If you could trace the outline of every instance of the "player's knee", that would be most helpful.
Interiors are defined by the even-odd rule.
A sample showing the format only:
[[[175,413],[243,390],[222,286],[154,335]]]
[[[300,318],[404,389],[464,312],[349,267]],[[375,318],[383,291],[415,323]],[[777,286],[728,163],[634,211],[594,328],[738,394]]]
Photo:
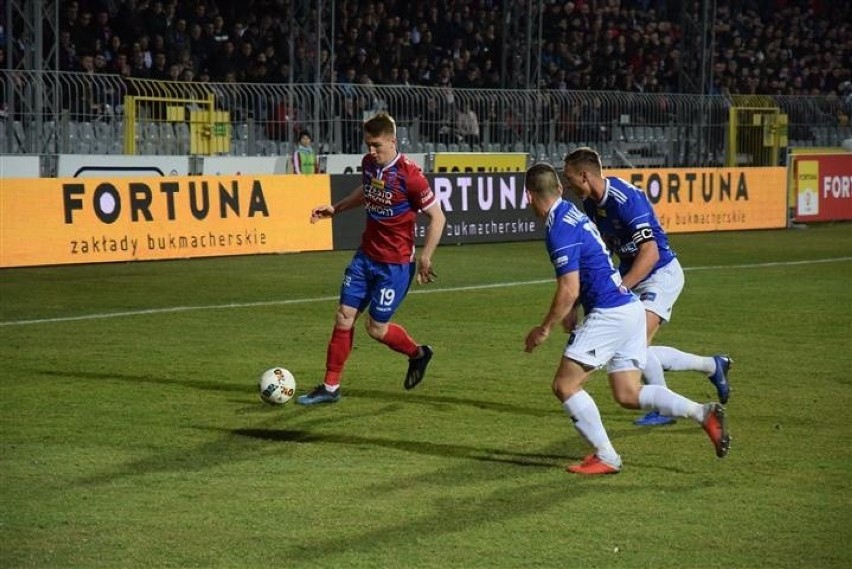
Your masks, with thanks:
[[[376,322],[370,318],[365,322],[365,326],[367,334],[372,338],[376,340],[381,340],[384,336],[386,332],[387,328],[387,323]]]
[[[583,389],[584,382],[589,376],[593,370],[591,367],[587,368],[582,364],[566,357],[564,357],[561,362],[553,381],[552,386],[552,390],[554,394],[561,403],[565,401],[576,393]]]
[[[335,323],[336,327],[348,329],[354,325],[357,313],[358,312],[350,314],[348,311],[341,307],[337,311],[335,315]]]
[[[563,378],[555,378],[552,384],[552,390],[555,396],[560,402],[564,402],[576,393],[582,388],[582,383],[567,381]]]
[[[615,400],[621,407],[629,409],[640,409],[639,398],[639,389],[631,385],[629,386],[623,385],[613,391],[613,395]]]

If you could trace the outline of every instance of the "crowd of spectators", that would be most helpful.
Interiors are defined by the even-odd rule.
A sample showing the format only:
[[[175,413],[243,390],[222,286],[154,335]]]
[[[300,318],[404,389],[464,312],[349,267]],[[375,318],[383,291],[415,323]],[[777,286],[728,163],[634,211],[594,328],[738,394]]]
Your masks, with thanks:
[[[502,0],[426,0],[414,3],[391,0],[341,0],[335,3],[334,65],[320,64],[327,76],[317,78],[316,13],[304,13],[302,27],[289,24],[294,2],[276,0],[66,0],[61,3],[59,65],[61,70],[105,72],[140,78],[192,81],[297,82],[331,81],[357,83],[452,86],[458,88],[524,88],[529,77],[538,78],[536,88],[567,90],[613,90],[643,92],[681,92],[685,87],[680,69],[695,52],[683,49],[681,9],[686,9],[694,20],[700,16],[700,1],[693,5],[671,0],[542,0],[541,45],[532,47],[534,73],[528,72],[526,23],[516,17],[504,19]],[[779,94],[841,94],[852,68],[852,10],[849,3],[824,0],[719,0],[717,4],[712,91],[717,92]],[[331,52],[323,47],[320,60],[330,62]],[[322,19],[330,27],[330,14]],[[533,27],[539,15],[532,12]],[[292,56],[290,38],[295,39]]]
[[[506,3],[501,0],[340,0],[323,4],[337,11],[317,19],[316,4],[293,0],[65,0],[60,3],[58,55],[60,71],[119,74],[125,77],[192,82],[253,83],[268,84],[334,82],[343,85],[417,85],[472,89],[531,88],[558,91],[597,90],[642,93],[695,92],[696,47],[705,40],[696,32],[702,10],[702,0],[541,0],[541,13],[524,13],[520,7],[536,3]],[[849,3],[824,0],[718,0],[713,31],[712,78],[704,92],[726,94],[829,95],[852,100],[852,8]],[[328,27],[323,34],[334,47],[317,41],[317,21]],[[472,133],[470,109],[458,108]],[[528,45],[537,34],[539,24],[541,43]]]

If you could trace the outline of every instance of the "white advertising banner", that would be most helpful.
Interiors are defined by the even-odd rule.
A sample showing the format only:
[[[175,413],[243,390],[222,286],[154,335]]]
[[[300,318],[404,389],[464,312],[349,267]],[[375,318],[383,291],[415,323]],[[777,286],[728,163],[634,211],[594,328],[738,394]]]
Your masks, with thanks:
[[[12,178],[40,178],[40,161],[38,156],[20,156],[0,155],[0,180]]]
[[[109,155],[58,154],[57,177],[62,178],[73,178],[92,177],[105,178],[120,177],[185,176],[190,174],[189,157],[184,155],[166,156]]]
[[[202,175],[274,175],[292,173],[291,157],[287,156],[254,157],[240,156],[212,156],[203,158]]]

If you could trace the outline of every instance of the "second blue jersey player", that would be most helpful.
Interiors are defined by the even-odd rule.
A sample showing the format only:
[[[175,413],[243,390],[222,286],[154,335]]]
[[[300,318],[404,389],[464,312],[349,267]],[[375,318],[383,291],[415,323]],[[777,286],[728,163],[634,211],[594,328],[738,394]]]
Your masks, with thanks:
[[[562,188],[555,169],[550,164],[536,164],[527,171],[525,181],[528,200],[536,215],[545,220],[547,250],[556,275],[556,290],[544,318],[528,332],[525,341],[525,351],[531,352],[548,338],[553,327],[566,322],[571,332],[552,383],[552,389],[582,438],[594,447],[594,452],[577,464],[568,466],[568,472],[585,475],[617,474],[622,468],[621,458],[614,448],[603,425],[597,405],[583,386],[595,369],[606,367],[614,399],[622,406],[631,409],[660,409],[666,416],[689,417],[702,426],[712,441],[717,457],[725,457],[731,441],[726,428],[724,407],[717,403],[699,404],[658,385],[642,385],[641,374],[647,352],[644,309],[637,296],[622,285],[622,277],[613,265],[608,251],[597,228],[586,215],[571,203],[562,199]],[[583,322],[577,325],[576,310],[579,303],[584,310]]]
[[[624,180],[616,177],[603,177],[600,155],[591,148],[581,147],[568,154],[565,158],[563,173],[570,187],[582,202],[586,213],[595,224],[610,249],[619,259],[619,269],[624,285],[637,294],[646,308],[646,334],[649,347],[662,323],[670,321],[674,306],[684,286],[684,272],[676,256],[645,192]],[[643,376],[648,384],[666,386],[664,371],[692,370],[704,372],[715,387],[720,403],[727,403],[730,391],[727,375],[732,362],[727,355],[701,356],[663,346],[650,346]],[[645,427],[674,423],[674,418],[652,411],[635,422]]]

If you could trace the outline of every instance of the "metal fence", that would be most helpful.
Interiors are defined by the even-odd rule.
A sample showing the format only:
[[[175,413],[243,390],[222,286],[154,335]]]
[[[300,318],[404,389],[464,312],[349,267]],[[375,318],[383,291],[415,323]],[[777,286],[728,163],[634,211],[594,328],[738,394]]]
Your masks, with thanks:
[[[320,153],[359,153],[364,150],[361,138],[361,122],[376,111],[387,110],[397,119],[400,148],[408,152],[528,152],[533,159],[559,163],[567,150],[582,144],[598,148],[609,166],[724,166],[730,106],[746,105],[777,106],[789,117],[789,146],[836,146],[852,135],[849,119],[852,110],[837,98],[766,96],[743,100],[719,96],[578,91],[480,90],[404,86],[335,84],[275,84],[166,82],[84,73],[3,71],[0,87],[0,153],[22,154],[122,154],[132,146],[138,154],[190,154],[188,125],[167,110],[169,99],[181,100],[179,104],[192,110],[194,100],[205,101],[212,95],[217,109],[229,112],[229,155],[281,155],[291,151],[301,130],[309,130]],[[126,129],[124,106],[128,95],[160,101],[141,104],[132,128]],[[747,166],[752,158],[745,155],[740,161]],[[127,146],[126,136],[132,136],[135,144]]]

